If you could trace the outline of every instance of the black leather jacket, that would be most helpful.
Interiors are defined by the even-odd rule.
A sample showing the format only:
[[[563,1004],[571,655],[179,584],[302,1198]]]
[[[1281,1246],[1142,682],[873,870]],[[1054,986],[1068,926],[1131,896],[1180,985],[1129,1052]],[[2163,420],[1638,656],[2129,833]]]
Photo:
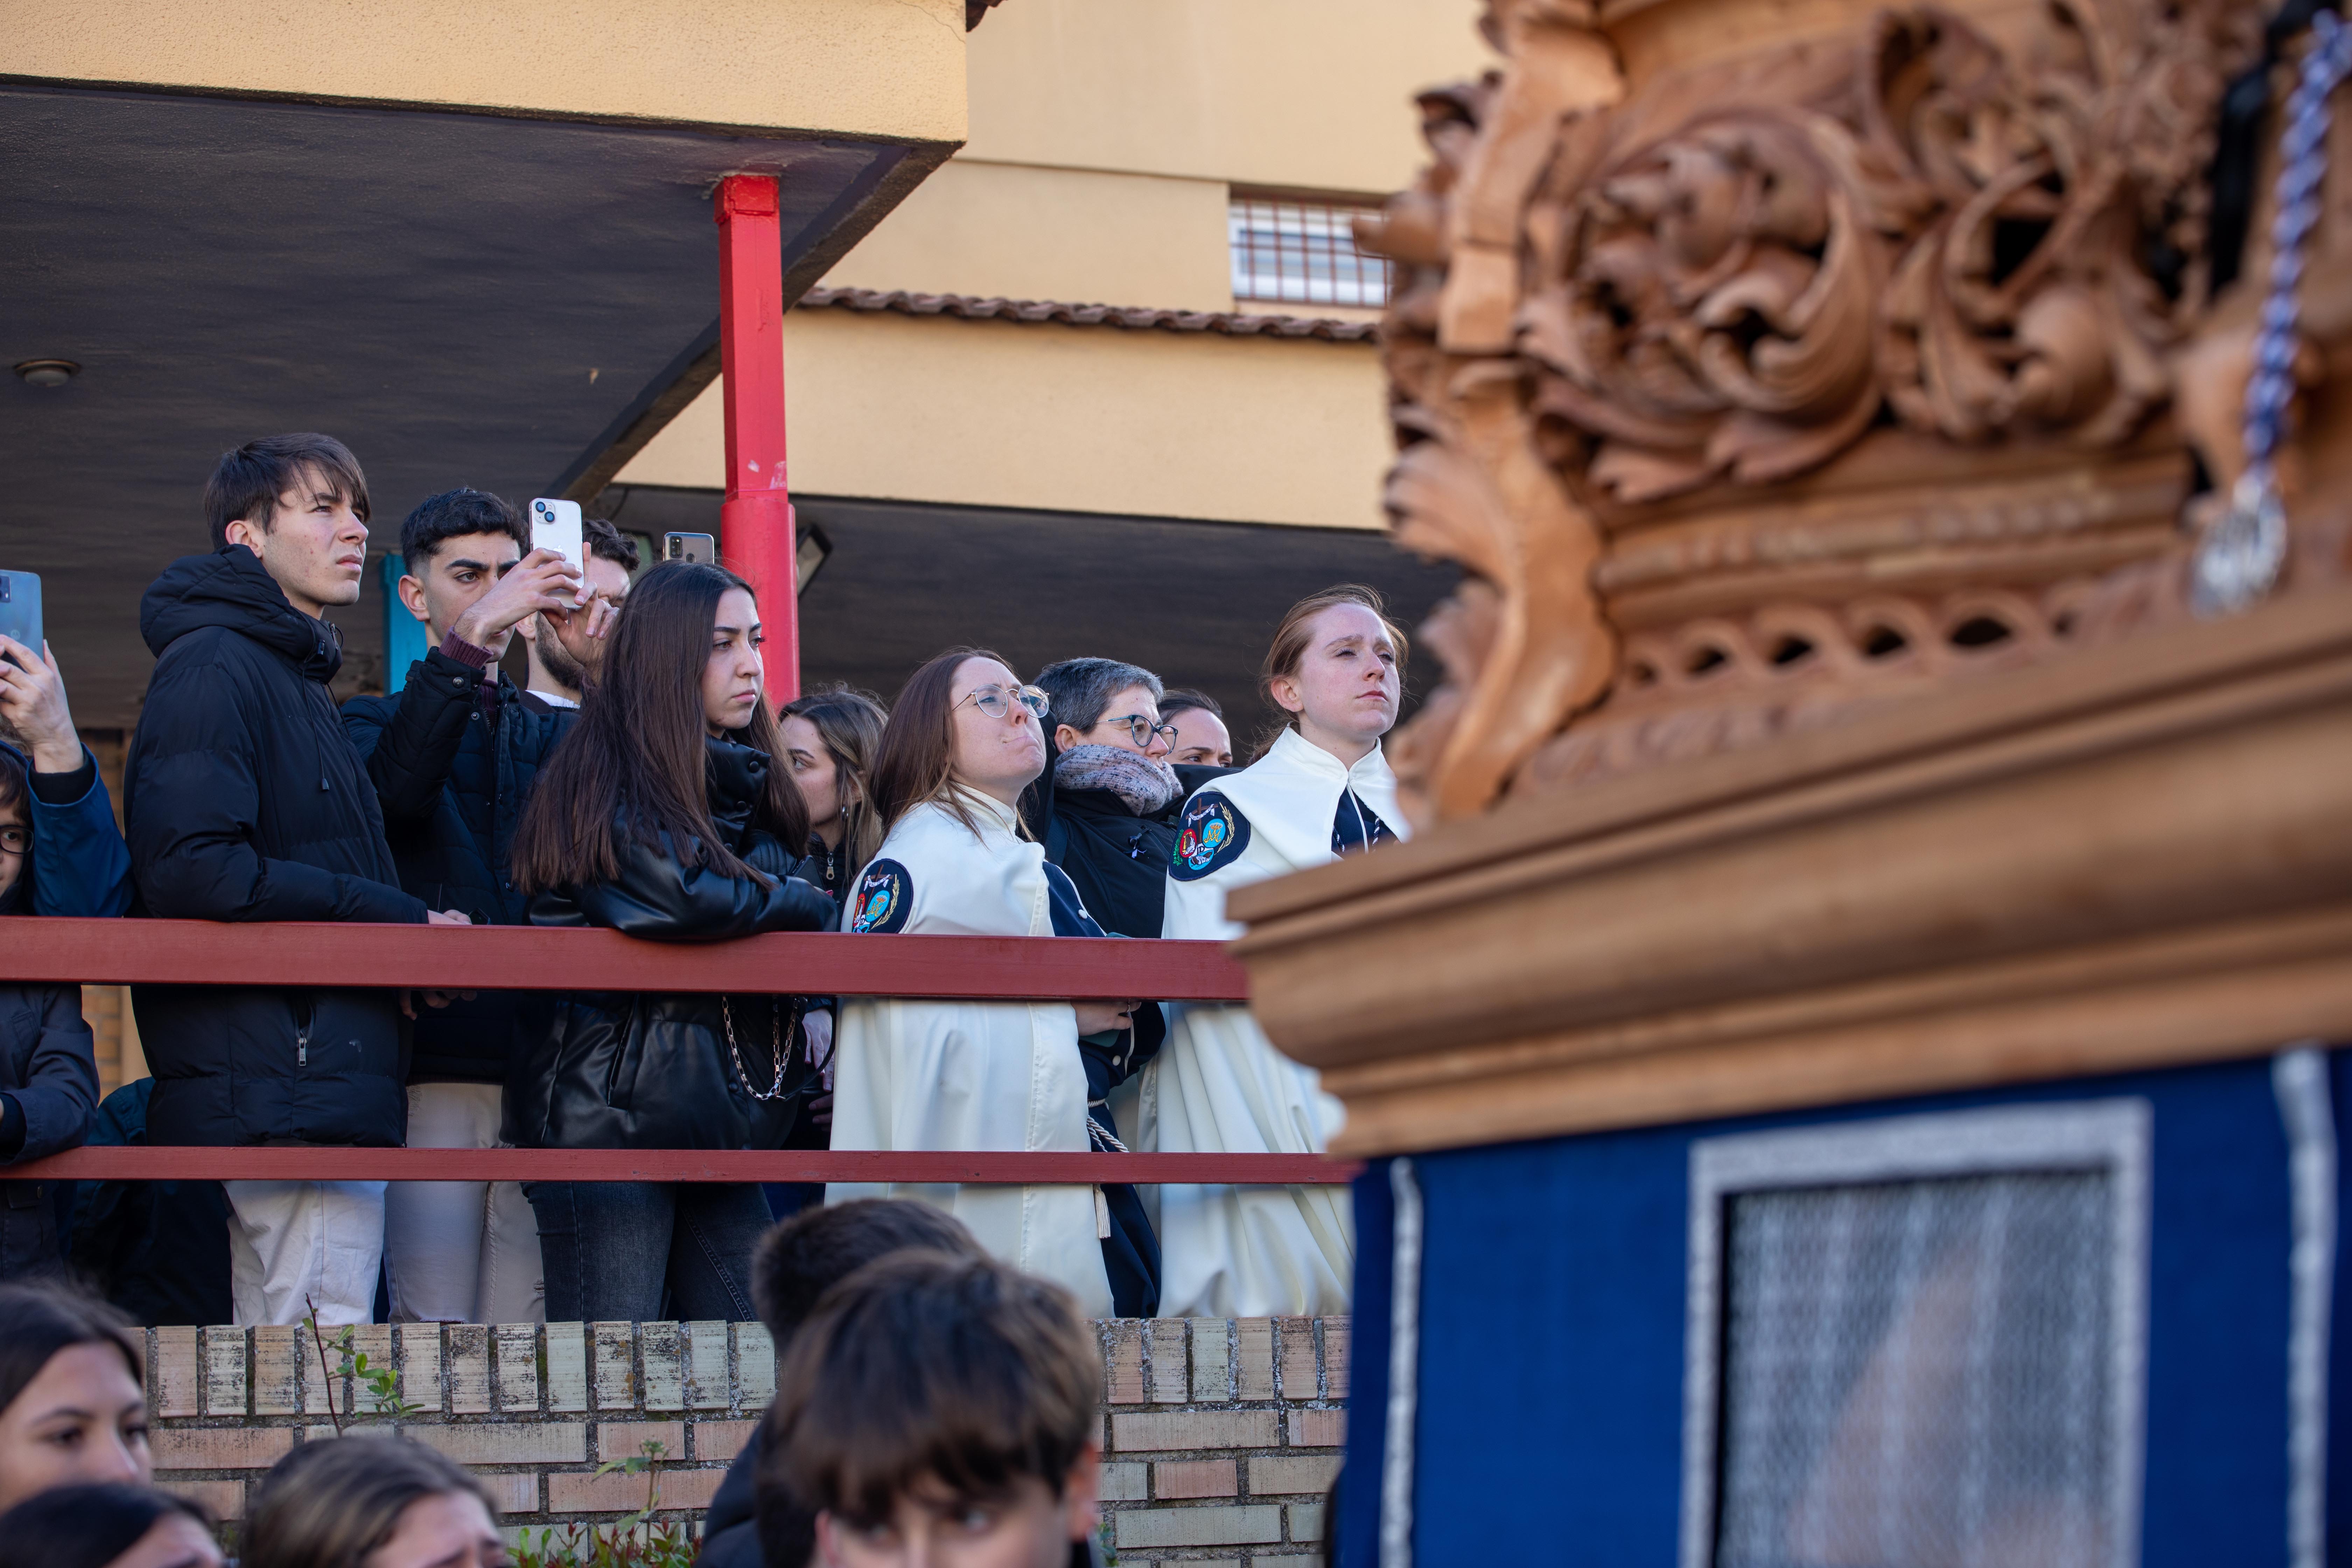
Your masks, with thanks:
[[[514,1140],[527,1148],[781,1148],[793,1125],[811,1072],[796,1042],[799,1008],[788,996],[575,993],[560,999],[551,1032],[530,1050],[513,1089]],[[536,925],[601,926],[655,941],[718,941],[772,931],[830,930],[839,916],[834,901],[803,879],[802,865],[750,820],[771,763],[765,754],[715,738],[707,743],[713,823],[730,849],[773,881],[722,875],[677,854],[666,837],[658,848],[625,832],[620,873],[614,880],[539,894],[530,910]],[[760,1100],[776,1084],[777,1052],[784,1054],[782,1096]]]

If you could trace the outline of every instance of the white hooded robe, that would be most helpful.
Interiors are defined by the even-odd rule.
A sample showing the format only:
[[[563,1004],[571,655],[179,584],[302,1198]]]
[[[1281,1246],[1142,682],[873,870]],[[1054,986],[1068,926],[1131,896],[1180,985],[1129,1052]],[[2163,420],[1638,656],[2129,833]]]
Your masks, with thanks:
[[[1378,747],[1351,767],[1286,729],[1264,758],[1245,770],[1214,780],[1190,798],[1176,853],[1181,871],[1168,880],[1164,937],[1228,941],[1244,931],[1223,912],[1231,889],[1334,860],[1334,822],[1349,792],[1396,837],[1406,837],[1393,774]],[[1211,1317],[1336,1314],[1349,1310],[1354,1253],[1350,1195],[1344,1187],[1170,1185],[1160,1188],[1157,1224],[1163,1257],[1162,1315]],[[1138,1103],[1139,1147],[1163,1152],[1319,1153],[1341,1123],[1341,1106],[1320,1089],[1318,1074],[1276,1051],[1244,1005],[1171,1003],[1167,1042],[1144,1072]],[[1228,804],[1224,814],[1201,811],[1212,795]],[[1181,865],[1189,851],[1205,870]]]
[[[1087,1087],[1071,1003],[845,998],[840,1014],[832,1148],[838,1150],[974,1150],[1087,1152]],[[852,889],[844,919],[845,931],[1026,937],[1054,935],[1042,846],[1017,836],[1013,810],[991,798],[963,796],[980,836],[937,802],[916,807],[896,825]],[[920,1199],[955,1215],[993,1257],[1069,1288],[1088,1317],[1110,1317],[1113,1306],[1097,1230],[1095,1189],[1089,1186],[1009,1186],[918,1184],[833,1184],[827,1202],[881,1196]]]

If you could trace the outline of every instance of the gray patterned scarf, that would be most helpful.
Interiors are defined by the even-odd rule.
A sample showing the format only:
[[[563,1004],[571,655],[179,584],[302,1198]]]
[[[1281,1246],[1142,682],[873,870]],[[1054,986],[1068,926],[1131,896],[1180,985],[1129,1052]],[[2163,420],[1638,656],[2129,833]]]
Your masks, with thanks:
[[[1118,796],[1138,816],[1156,816],[1177,799],[1182,788],[1171,766],[1162,759],[1150,758],[1124,747],[1098,744],[1079,745],[1061,753],[1055,765],[1054,779],[1056,789],[1109,791]]]

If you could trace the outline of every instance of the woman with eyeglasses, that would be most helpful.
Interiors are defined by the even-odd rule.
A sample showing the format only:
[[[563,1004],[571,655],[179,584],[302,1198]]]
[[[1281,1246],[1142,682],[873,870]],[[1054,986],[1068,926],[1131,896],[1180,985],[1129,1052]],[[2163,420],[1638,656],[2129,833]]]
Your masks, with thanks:
[[[915,672],[891,710],[867,786],[886,829],[878,853],[852,883],[844,928],[854,932],[1031,937],[1099,933],[1066,878],[1045,863],[1042,847],[1024,835],[1017,803],[1045,765],[1046,694],[1023,683],[999,656],[968,647],[938,656]],[[833,1149],[1086,1151],[1093,1146],[1079,1037],[1125,1031],[1137,1004],[877,998],[845,999],[839,1020]],[[834,1184],[827,1201],[875,1196],[919,1197],[951,1212],[996,1257],[1070,1288],[1090,1317],[1113,1315],[1116,1306],[1104,1243],[1133,1243],[1111,1225],[1108,1197],[1090,1186],[875,1185]]]
[[[1397,721],[1406,642],[1372,589],[1345,584],[1307,597],[1286,612],[1262,669],[1261,689],[1288,720],[1260,760],[1194,794],[1184,805],[1170,868],[1163,936],[1225,941],[1242,931],[1223,913],[1232,889],[1318,865],[1406,836],[1381,739]],[[1162,1314],[1219,1318],[1345,1313],[1355,1261],[1351,1212],[1342,1188],[1168,1184],[1160,1189],[1158,1220],[1166,1257]],[[1167,1043],[1140,1078],[1138,1142],[1159,1152],[1320,1152],[1341,1120],[1339,1103],[1322,1091],[1315,1073],[1276,1051],[1244,1005],[1171,1004]]]

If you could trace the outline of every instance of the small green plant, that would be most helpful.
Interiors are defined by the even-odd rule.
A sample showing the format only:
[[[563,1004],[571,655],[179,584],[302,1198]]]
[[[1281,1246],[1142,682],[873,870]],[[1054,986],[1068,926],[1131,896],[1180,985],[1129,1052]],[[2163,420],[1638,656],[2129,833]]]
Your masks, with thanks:
[[[341,1378],[352,1379],[369,1402],[369,1414],[396,1421],[409,1419],[423,1412],[423,1406],[401,1398],[397,1371],[390,1365],[372,1364],[366,1352],[356,1350],[352,1327],[345,1326],[331,1343],[339,1353],[340,1367],[330,1369],[327,1352],[330,1346],[317,1321],[315,1301],[306,1296],[306,1305],[311,1309],[303,1321],[313,1338],[324,1380],[328,1412],[338,1436],[343,1434],[346,1413],[336,1409],[335,1390]]]
[[[639,1455],[601,1463],[593,1474],[599,1477],[613,1473],[648,1476],[646,1506],[610,1523],[592,1527],[574,1521],[559,1530],[551,1526],[520,1532],[514,1554],[515,1568],[690,1568],[700,1546],[691,1524],[677,1519],[658,1522],[662,1466],[669,1457],[665,1444],[648,1440]]]

